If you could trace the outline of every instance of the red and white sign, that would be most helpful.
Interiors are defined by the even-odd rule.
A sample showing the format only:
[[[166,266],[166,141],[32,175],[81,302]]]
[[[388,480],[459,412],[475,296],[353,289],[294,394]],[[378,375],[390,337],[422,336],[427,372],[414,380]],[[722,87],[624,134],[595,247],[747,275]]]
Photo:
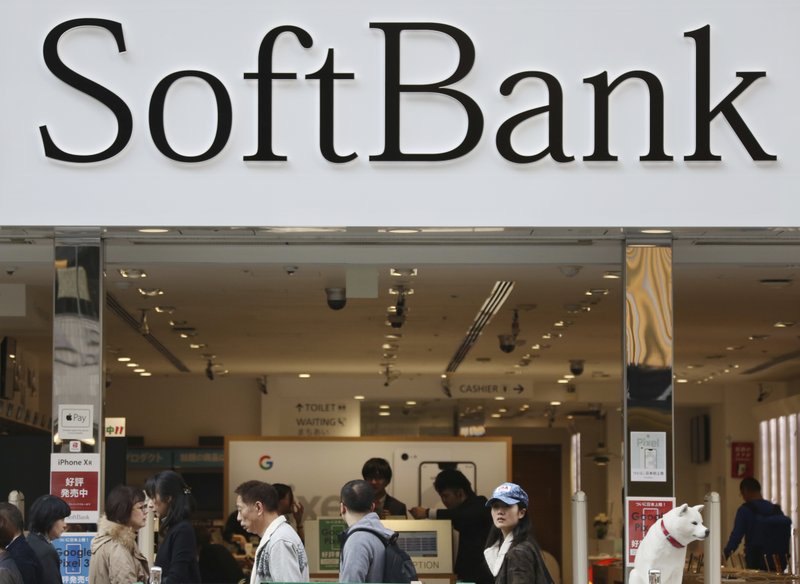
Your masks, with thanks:
[[[72,513],[67,519],[67,523],[96,523],[99,518],[99,491],[100,455],[95,453],[56,453],[51,455],[51,469],[50,490],[51,494],[59,497],[66,501],[70,506]]]
[[[627,541],[626,552],[628,565],[632,565],[637,551],[649,528],[654,524],[666,513],[674,507],[676,499],[668,497],[628,497],[626,501],[626,527]]]
[[[737,478],[752,477],[754,473],[754,442],[733,442],[731,445],[731,478]]]

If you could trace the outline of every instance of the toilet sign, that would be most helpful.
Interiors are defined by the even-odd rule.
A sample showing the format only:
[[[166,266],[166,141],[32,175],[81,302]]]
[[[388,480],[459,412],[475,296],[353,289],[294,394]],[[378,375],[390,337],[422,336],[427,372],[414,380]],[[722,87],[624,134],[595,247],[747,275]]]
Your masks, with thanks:
[[[315,437],[338,436],[360,436],[360,403],[356,400],[297,399],[283,399],[281,406],[281,434],[291,436],[310,436]]]

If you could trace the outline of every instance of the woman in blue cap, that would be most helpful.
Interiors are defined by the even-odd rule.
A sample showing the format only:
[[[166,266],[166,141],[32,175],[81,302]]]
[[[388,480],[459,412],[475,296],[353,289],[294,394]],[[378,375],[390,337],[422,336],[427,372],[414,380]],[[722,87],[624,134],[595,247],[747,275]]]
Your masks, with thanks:
[[[541,551],[531,532],[531,523],[527,513],[529,500],[527,493],[518,485],[513,483],[503,483],[495,489],[486,505],[491,508],[493,526],[489,534],[484,555],[488,566],[495,578],[495,584],[553,584],[553,580],[545,566]]]

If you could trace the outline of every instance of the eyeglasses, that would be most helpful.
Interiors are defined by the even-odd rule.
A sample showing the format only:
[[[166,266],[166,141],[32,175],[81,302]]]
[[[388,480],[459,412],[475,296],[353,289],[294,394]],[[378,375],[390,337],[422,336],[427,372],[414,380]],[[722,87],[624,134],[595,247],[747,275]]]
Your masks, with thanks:
[[[135,504],[133,508],[137,510],[139,510],[145,512],[147,511],[147,504],[145,503],[137,503],[139,504]]]

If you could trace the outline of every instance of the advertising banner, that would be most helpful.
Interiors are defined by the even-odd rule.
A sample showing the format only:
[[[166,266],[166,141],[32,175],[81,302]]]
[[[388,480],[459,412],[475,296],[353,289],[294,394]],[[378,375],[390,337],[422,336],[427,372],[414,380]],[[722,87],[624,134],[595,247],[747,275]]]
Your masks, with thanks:
[[[97,523],[99,516],[99,491],[100,455],[95,453],[53,453],[51,457],[51,482],[50,493],[63,499],[70,505],[72,514],[66,519],[67,523]]]
[[[626,503],[627,510],[625,531],[627,535],[626,548],[627,565],[632,565],[635,559],[636,553],[647,532],[654,523],[675,506],[675,499],[663,497],[627,497]]]
[[[753,442],[731,442],[731,478],[742,478],[754,476],[754,453],[755,447]]]
[[[80,532],[64,532],[61,537],[51,541],[58,555],[62,580],[64,584],[89,584],[89,566],[91,555],[91,545],[96,533]]]

